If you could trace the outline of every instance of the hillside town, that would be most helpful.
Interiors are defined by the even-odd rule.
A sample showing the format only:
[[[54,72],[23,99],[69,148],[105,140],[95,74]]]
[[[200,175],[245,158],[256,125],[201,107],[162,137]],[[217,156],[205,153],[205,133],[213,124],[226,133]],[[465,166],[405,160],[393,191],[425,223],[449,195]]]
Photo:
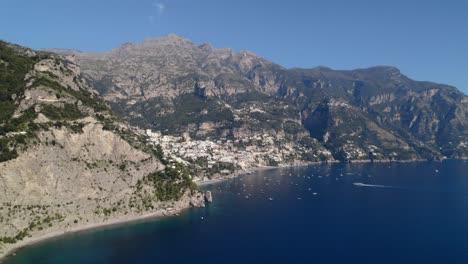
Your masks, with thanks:
[[[159,132],[154,132],[149,129],[145,133],[154,145],[160,145],[165,155],[171,159],[170,162],[176,162],[195,167],[197,174],[193,176],[193,181],[197,183],[219,178],[223,178],[229,175],[248,171],[249,169],[270,166],[278,166],[299,165],[307,163],[305,157],[310,156],[316,159],[331,159],[331,153],[324,149],[307,149],[304,147],[267,134],[253,136],[234,140],[226,139],[222,139],[214,141],[208,140],[192,140],[187,133],[180,137],[169,135],[163,135]]]

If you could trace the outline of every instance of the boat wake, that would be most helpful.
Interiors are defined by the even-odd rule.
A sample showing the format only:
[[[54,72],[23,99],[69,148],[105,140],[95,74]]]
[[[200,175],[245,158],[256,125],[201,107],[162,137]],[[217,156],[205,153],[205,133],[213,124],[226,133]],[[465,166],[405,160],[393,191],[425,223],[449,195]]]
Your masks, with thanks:
[[[399,189],[399,187],[384,185],[367,184],[358,182],[354,182],[356,183],[353,183],[353,185],[361,187],[366,187],[381,188],[398,189]]]
[[[359,182],[354,182],[353,185],[359,187],[377,188],[388,189],[396,190],[411,191],[427,192],[444,193],[453,193],[457,191],[449,190],[441,190],[435,189],[407,187],[401,186],[382,185],[374,184],[367,184]]]

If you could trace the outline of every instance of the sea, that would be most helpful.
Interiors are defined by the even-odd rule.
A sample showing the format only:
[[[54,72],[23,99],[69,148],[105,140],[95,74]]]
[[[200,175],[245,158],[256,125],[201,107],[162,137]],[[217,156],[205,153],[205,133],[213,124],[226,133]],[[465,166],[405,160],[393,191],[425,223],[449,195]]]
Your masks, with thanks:
[[[178,216],[152,219],[80,232],[44,241],[17,251],[15,256],[8,258],[6,264],[30,264],[147,263],[383,263],[468,263],[468,161],[449,160],[441,162],[328,164],[264,170],[219,183],[203,186],[204,190],[211,190],[215,201],[204,208],[190,208]]]

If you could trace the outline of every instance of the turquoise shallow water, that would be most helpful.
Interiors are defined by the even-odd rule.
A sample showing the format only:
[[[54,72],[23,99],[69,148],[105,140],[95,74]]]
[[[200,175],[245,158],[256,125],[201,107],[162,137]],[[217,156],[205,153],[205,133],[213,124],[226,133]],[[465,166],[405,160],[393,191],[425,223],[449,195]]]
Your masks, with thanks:
[[[177,217],[150,220],[84,232],[46,241],[18,251],[16,256],[6,260],[7,264],[28,263],[240,263],[468,263],[468,163],[464,161],[446,161],[399,164],[339,164],[269,170],[204,187],[213,191],[215,202],[204,209],[189,209]]]

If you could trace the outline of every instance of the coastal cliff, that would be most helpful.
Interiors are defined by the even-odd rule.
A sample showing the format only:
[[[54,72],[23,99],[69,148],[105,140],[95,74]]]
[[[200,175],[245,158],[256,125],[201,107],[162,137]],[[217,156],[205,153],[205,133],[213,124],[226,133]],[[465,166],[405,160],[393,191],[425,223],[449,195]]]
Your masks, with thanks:
[[[1,89],[0,157],[0,256],[19,246],[41,238],[91,227],[149,216],[168,215],[192,206],[204,206],[204,196],[191,181],[183,165],[167,161],[162,151],[147,143],[146,135],[140,134],[117,117],[81,76],[80,68],[70,60],[6,43],[0,41],[0,79]]]

